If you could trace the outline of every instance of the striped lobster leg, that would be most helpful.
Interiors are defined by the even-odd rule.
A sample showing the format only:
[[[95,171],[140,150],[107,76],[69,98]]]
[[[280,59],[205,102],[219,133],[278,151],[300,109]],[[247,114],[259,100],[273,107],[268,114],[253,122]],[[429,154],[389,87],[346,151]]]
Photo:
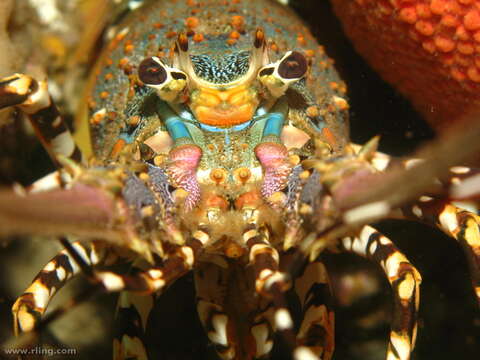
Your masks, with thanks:
[[[458,242],[466,255],[470,270],[472,283],[479,306],[480,304],[480,216],[442,200],[438,200],[431,197],[423,196],[417,202],[410,206],[403,209],[403,213],[407,218],[421,221],[433,226],[437,227]]]
[[[7,107],[14,106],[23,111],[28,117],[34,129],[37,136],[48,153],[57,166],[61,167],[59,156],[72,160],[78,163],[82,162],[82,154],[75,142],[68,127],[48,92],[47,81],[37,81],[29,76],[22,74],[16,74],[0,80],[0,109]]]
[[[442,180],[438,179],[432,187],[432,196],[422,196],[416,201],[402,209],[402,214],[404,218],[423,222],[438,228],[457,241],[462,248],[466,256],[472,278],[472,284],[479,306],[480,304],[480,218],[478,214],[480,191],[480,169],[463,166],[454,166],[449,168],[449,172]],[[408,169],[423,161],[419,159],[409,159],[401,161],[392,158],[387,155],[378,152],[371,158],[371,164],[379,171],[383,171],[393,165]],[[453,200],[468,204],[468,210],[454,204]],[[358,145],[352,145],[358,151]]]
[[[155,295],[143,295],[131,292],[120,292],[115,318],[115,330],[113,342],[113,360],[124,360],[128,359],[133,360],[148,360],[147,353],[144,343],[144,339],[147,322],[150,312],[154,305]]]
[[[115,323],[115,333],[113,343],[113,360],[120,360],[132,359],[141,360],[148,360],[145,342],[145,334],[148,317],[154,305],[156,296],[155,292],[146,294],[142,293],[127,291],[122,291],[119,296],[117,307]],[[164,265],[167,269],[169,265],[175,268],[178,255],[184,259],[184,263],[177,267],[182,272],[191,268],[193,264],[192,260],[189,256],[200,250],[210,239],[209,235],[205,231],[198,230],[192,233],[193,238],[189,242],[191,246],[185,246],[181,253],[174,254],[172,258],[167,259]],[[138,259],[134,264],[129,276],[134,277],[133,273],[138,275],[142,273],[152,275],[161,275],[161,270],[148,270],[148,264]],[[157,290],[163,290],[163,286]]]
[[[317,260],[306,265],[302,272],[295,280],[294,288],[301,302],[303,318],[300,328],[297,335],[297,347],[295,355],[297,359],[302,360],[316,359],[329,360],[332,358],[334,347],[334,316],[332,298],[328,275],[325,266]]]
[[[441,182],[437,181],[443,190],[442,194],[448,191],[447,196],[432,194],[432,196],[422,196],[416,201],[402,208],[402,215],[407,219],[423,222],[431,226],[438,228],[457,241],[465,253],[470,270],[473,288],[479,305],[480,305],[480,218],[477,214],[479,205],[478,200],[480,196],[480,169],[461,166],[454,166],[449,169],[448,177]],[[408,160],[403,166],[409,167]],[[460,201],[458,207],[456,200]],[[466,208],[462,208],[464,204]]]
[[[23,332],[28,332],[34,330],[37,326],[50,301],[58,290],[64,286],[68,280],[79,273],[81,270],[77,263],[65,249],[58,254],[40,271],[31,284],[16,301],[12,308],[14,323],[14,331],[17,336]],[[105,257],[105,248],[100,243],[92,242],[85,244],[76,242],[71,245],[76,252],[82,257],[83,261],[91,266],[97,265],[103,261]]]
[[[91,272],[91,279],[94,283],[95,289],[108,293],[126,291],[131,291],[143,294],[151,294],[162,291],[177,279],[192,269],[196,258],[201,250],[202,244],[197,240],[193,239],[183,246],[177,247],[161,266],[156,266],[132,275],[121,275],[108,271]],[[27,290],[14,305],[13,309],[14,315],[16,334],[27,331],[34,331],[45,323],[38,320],[44,312],[49,301],[56,290],[51,286],[44,286],[50,279],[45,280],[44,272],[49,274],[57,269],[55,257],[45,268]],[[80,271],[78,265],[73,265],[73,259],[68,255],[71,270],[69,278]],[[84,250],[76,247],[76,253],[81,255],[84,263],[89,263],[87,255],[83,256]],[[55,319],[68,309],[62,307],[56,310],[54,317]],[[60,274],[63,275],[64,268],[62,263]],[[80,301],[84,301],[86,297],[80,297]],[[50,315],[49,322],[54,318]],[[74,305],[80,302],[75,300]]]
[[[253,269],[255,281],[255,290],[257,294],[265,299],[272,301],[273,309],[273,322],[272,326],[275,331],[280,333],[285,340],[290,348],[294,350],[296,342],[294,331],[294,323],[286,302],[284,294],[291,286],[289,276],[285,273],[279,270],[279,265],[280,257],[278,252],[269,242],[269,233],[267,229],[263,228],[259,230],[255,227],[245,231],[243,235],[243,240],[248,250],[249,261]]]
[[[271,351],[273,347],[274,341],[274,331],[272,317],[272,311],[276,310],[273,308],[271,302],[265,306],[260,307],[262,310],[258,312],[254,318],[252,328],[251,326],[250,332],[255,342],[255,349],[254,358],[267,358]]]
[[[145,333],[148,319],[151,311],[155,303],[156,294],[150,294],[146,295],[124,291],[119,294],[115,316],[115,320],[113,344],[113,360],[124,360],[128,359],[143,360],[148,360],[145,342]],[[141,259],[134,261],[130,270],[130,274],[137,273],[147,268],[149,266]]]
[[[232,266],[215,264],[210,262],[204,262],[195,270],[195,279],[197,298],[197,311],[209,339],[213,343],[218,354],[223,359],[258,359],[268,357],[273,347],[273,336],[274,332],[271,323],[272,304],[270,300],[256,296],[254,284],[250,271],[244,271]],[[231,282],[238,284],[232,288]]]
[[[147,295],[163,291],[176,280],[191,270],[202,249],[201,248],[202,244],[197,240],[193,241],[187,241],[186,245],[176,247],[173,251],[164,261],[162,265],[150,267],[147,270],[132,274],[123,275],[108,271],[103,271],[95,272],[95,279],[105,292],[116,292],[129,291]]]
[[[187,241],[186,245],[178,247],[173,254],[169,255],[161,267],[148,268],[142,271],[137,269],[130,274],[124,276],[108,272],[100,272],[96,274],[100,279],[105,289],[110,292],[120,292],[116,315],[116,328],[113,346],[114,351],[113,360],[122,360],[131,359],[144,360],[148,359],[144,339],[147,321],[150,312],[153,307],[155,296],[159,294],[176,280],[191,270],[207,239],[197,231],[191,240]],[[146,267],[142,263],[142,268]]]
[[[246,315],[236,307],[243,306],[247,301],[239,296],[231,295],[228,291],[231,279],[231,270],[227,263],[223,263],[223,260],[217,259],[221,263],[211,262],[201,262],[194,272],[196,292],[196,305],[198,315],[208,337],[214,346],[219,357],[226,360],[235,359],[242,355],[237,354],[238,345],[245,341],[245,334],[240,334],[236,332],[235,320],[231,317],[240,312],[244,316]],[[210,236],[205,230],[197,230],[192,235],[204,243],[210,242]],[[240,280],[241,286],[248,286],[247,281]],[[248,290],[242,293],[247,294]],[[231,311],[226,311],[228,307]],[[233,300],[234,305],[230,304]],[[241,320],[245,322],[245,318]]]
[[[417,314],[419,303],[419,286],[421,282],[421,278],[418,272],[401,252],[396,247],[390,240],[373,228],[369,226],[364,226],[357,237],[347,237],[341,240],[341,245],[344,250],[352,252],[375,262],[382,266],[392,287],[394,294],[394,301],[393,318],[391,328],[390,339],[386,359],[389,360],[408,360],[415,344],[417,328]]]
[[[225,295],[227,292],[229,278],[228,277],[228,270],[212,263],[202,263],[199,268],[195,270],[196,302],[197,311],[201,322],[209,339],[212,343],[219,357],[226,360],[234,359],[236,355],[235,340],[235,336],[229,328],[232,328],[230,322],[233,321],[228,315],[225,309]]]

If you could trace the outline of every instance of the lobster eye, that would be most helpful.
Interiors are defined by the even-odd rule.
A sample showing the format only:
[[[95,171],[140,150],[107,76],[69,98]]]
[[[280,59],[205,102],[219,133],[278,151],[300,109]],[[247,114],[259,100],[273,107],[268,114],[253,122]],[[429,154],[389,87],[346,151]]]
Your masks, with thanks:
[[[171,72],[171,75],[174,80],[187,80],[187,75],[186,77],[185,73],[179,72]]]
[[[152,57],[145,59],[140,63],[138,70],[138,76],[142,82],[148,85],[159,85],[165,82],[167,78],[167,72],[165,68],[160,64],[160,61],[156,61],[156,59]]]
[[[261,69],[258,75],[261,77],[264,76],[268,76],[273,74],[275,69],[274,67],[266,67],[262,69]]]
[[[298,52],[294,51],[282,60],[278,67],[278,73],[282,78],[287,79],[297,79],[302,78],[305,74],[307,70],[308,64],[307,66],[307,61],[304,55]]]

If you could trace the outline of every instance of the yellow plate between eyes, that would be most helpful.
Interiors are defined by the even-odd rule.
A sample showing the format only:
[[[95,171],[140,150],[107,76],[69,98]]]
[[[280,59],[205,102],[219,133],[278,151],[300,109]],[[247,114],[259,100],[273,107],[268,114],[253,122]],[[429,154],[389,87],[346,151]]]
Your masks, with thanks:
[[[244,123],[251,120],[259,103],[256,91],[246,85],[242,85],[228,89],[219,89],[204,87],[198,89],[192,96],[192,100],[190,106],[195,115],[196,119],[203,124],[220,127],[228,127]]]

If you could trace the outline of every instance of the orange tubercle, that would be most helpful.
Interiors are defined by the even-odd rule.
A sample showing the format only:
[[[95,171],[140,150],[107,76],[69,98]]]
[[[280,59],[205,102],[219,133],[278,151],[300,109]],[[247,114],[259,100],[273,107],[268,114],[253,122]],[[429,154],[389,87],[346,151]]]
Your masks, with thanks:
[[[254,190],[241,194],[235,201],[235,208],[239,210],[240,210],[246,207],[256,207],[262,203],[262,199],[260,194],[258,191]]]
[[[113,158],[117,156],[119,154],[126,144],[126,141],[123,139],[118,139],[116,143],[114,145],[110,156]]]
[[[207,208],[218,208],[222,210],[227,210],[229,205],[227,200],[224,198],[215,194],[208,194],[205,202]]]
[[[224,251],[225,255],[229,258],[238,258],[244,254],[245,253],[245,249],[243,248],[238,244],[234,242],[230,241],[225,246]]]
[[[198,18],[196,17],[189,17],[185,19],[185,23],[187,27],[192,29],[196,28],[199,24],[200,22]]]
[[[251,172],[248,168],[244,167],[240,168],[239,168],[234,171],[235,178],[241,183],[245,183],[249,180],[251,176]]]
[[[322,130],[322,134],[328,143],[328,144],[334,148],[337,144],[336,138],[335,137],[332,131],[328,128],[323,128]]]

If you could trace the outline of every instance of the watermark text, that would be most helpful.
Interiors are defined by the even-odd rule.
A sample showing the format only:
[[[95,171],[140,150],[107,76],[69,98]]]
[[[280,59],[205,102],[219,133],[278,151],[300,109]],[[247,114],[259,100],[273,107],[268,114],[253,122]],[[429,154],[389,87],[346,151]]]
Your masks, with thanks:
[[[42,356],[46,357],[59,356],[71,356],[77,354],[77,349],[71,348],[52,348],[36,346],[37,347],[25,348],[8,348],[0,349],[0,353],[2,353],[10,357],[21,356]]]

